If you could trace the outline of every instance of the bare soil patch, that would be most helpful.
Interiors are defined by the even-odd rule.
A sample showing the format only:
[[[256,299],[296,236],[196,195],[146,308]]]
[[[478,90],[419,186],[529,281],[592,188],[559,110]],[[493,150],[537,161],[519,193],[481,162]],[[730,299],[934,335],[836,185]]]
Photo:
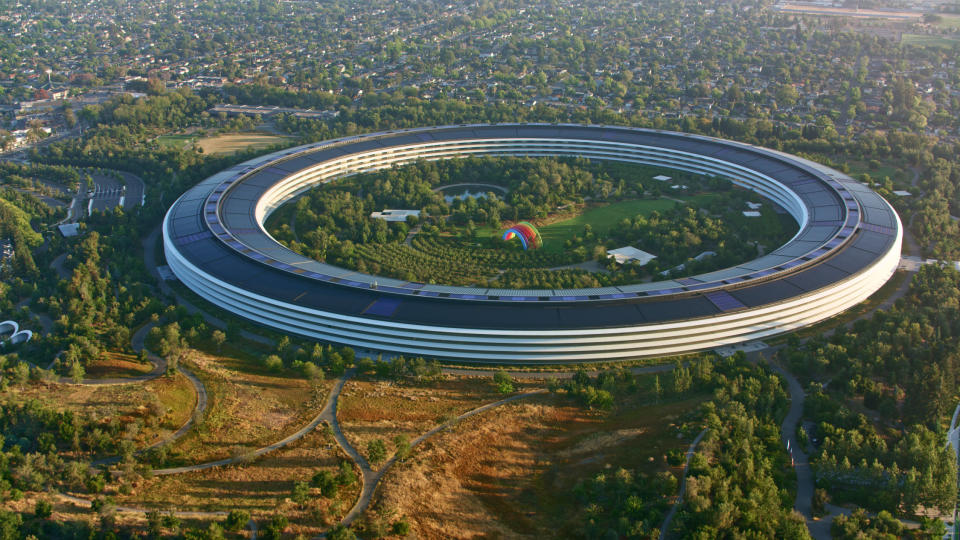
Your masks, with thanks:
[[[621,468],[649,474],[667,470],[678,476],[679,470],[667,466],[666,451],[687,446],[690,437],[680,436],[681,416],[697,408],[701,397],[663,405],[639,406],[623,412],[607,415],[579,408],[560,396],[543,395],[500,407],[468,419],[422,444],[407,461],[388,471],[374,502],[408,517],[418,538],[536,538],[557,536],[558,531],[565,531],[564,536],[574,536],[585,510],[573,493],[577,483],[603,472],[611,473]]]
[[[382,439],[386,444],[389,454],[396,450],[392,440],[398,435],[405,435],[411,440],[438,425],[474,408],[504,398],[495,389],[489,378],[471,377],[452,377],[432,383],[413,383],[386,381],[349,380],[339,398],[337,416],[346,439],[367,459],[367,444],[374,439]]]

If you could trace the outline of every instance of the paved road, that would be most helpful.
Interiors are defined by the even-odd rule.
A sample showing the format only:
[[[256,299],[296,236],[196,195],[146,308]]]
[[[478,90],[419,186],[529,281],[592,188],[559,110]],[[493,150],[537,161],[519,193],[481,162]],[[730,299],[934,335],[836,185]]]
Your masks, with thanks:
[[[685,455],[685,463],[681,478],[679,491],[674,503],[665,518],[661,526],[659,540],[665,540],[668,535],[668,531],[672,521],[682,502],[683,497],[685,493],[685,481],[689,469],[689,465],[697,447],[708,431],[705,427],[695,438],[691,443]]]
[[[809,529],[813,523],[812,506],[812,500],[814,489],[814,478],[807,454],[797,439],[797,428],[804,409],[805,394],[799,382],[791,373],[775,362],[771,362],[769,367],[786,381],[791,400],[789,410],[781,425],[781,438],[784,445],[789,449],[794,462],[794,467],[797,477],[797,491],[794,508],[805,516]]]

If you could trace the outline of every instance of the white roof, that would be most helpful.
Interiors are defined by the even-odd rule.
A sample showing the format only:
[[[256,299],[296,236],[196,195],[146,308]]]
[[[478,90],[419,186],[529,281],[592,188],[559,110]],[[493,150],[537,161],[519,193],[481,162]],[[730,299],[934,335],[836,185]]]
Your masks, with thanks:
[[[742,214],[746,217],[760,217],[761,215],[762,214],[758,211],[754,211],[750,210],[752,211],[743,211]]]
[[[421,212],[420,210],[385,209],[381,212],[372,212],[370,217],[376,219],[382,219],[388,221],[405,221],[410,216],[419,216]]]
[[[656,258],[656,255],[651,254],[631,246],[627,246],[620,248],[606,251],[608,258],[614,258],[618,263],[622,264],[629,261],[636,261],[642,266],[647,264],[652,260]]]
[[[653,177],[654,180],[661,181],[668,181],[672,179],[672,177],[664,175],[658,175]]]
[[[896,190],[892,192],[897,196],[906,197],[913,195],[908,191],[902,190]]]
[[[72,237],[78,235],[79,224],[75,223],[70,223],[68,224],[63,224],[58,226],[61,233],[64,237]]]

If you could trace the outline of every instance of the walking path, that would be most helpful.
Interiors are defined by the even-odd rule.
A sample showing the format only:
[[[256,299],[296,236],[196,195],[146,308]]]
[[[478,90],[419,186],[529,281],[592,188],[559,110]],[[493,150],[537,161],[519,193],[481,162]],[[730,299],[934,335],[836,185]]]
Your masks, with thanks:
[[[257,449],[248,454],[219,460],[186,466],[154,470],[153,475],[168,475],[199,471],[212,468],[246,462],[268,453],[279,449],[299,440],[312,431],[325,421],[329,423],[332,416],[335,420],[336,402],[346,380],[352,375],[354,371],[349,371],[338,380],[327,399],[324,407],[319,414],[312,419],[308,424],[296,432],[274,443]]]
[[[334,413],[331,417],[331,425],[338,444],[357,464],[361,468],[362,476],[362,489],[354,506],[341,521],[341,525],[348,526],[367,509],[371,502],[377,487],[386,473],[397,461],[396,454],[387,460],[379,470],[374,471],[365,458],[356,451],[343,435]],[[541,389],[516,395],[475,408],[460,415],[455,418],[435,427],[411,441],[410,448],[412,449],[440,432],[465,419],[508,403],[545,393],[546,390]]]
[[[685,493],[685,482],[689,467],[690,462],[695,452],[695,449],[707,433],[707,428],[704,428],[696,437],[692,442],[686,452],[685,462],[681,478],[679,491],[674,503],[665,518],[661,526],[660,531],[659,540],[665,540],[668,535],[668,531],[671,523],[682,502],[683,497]]]

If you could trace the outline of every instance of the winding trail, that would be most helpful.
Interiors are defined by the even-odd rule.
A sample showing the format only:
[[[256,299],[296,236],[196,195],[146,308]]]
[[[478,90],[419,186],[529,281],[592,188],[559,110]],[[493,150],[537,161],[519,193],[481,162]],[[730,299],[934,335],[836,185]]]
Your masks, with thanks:
[[[296,432],[274,443],[259,448],[247,454],[233,457],[186,466],[154,470],[153,475],[168,475],[199,471],[212,468],[247,462],[270,452],[277,450],[301,439],[306,435],[314,430],[326,420],[329,424],[332,417],[335,422],[336,401],[347,379],[354,373],[352,369],[340,377],[332,389],[321,412],[316,416],[305,426]],[[335,428],[335,435],[338,428]]]
[[[678,494],[671,508],[665,517],[660,529],[659,540],[665,540],[668,535],[668,531],[672,521],[682,502],[686,486],[685,482],[690,463],[697,447],[707,432],[707,428],[704,428],[695,438],[691,443],[686,452],[685,457],[685,462],[680,481],[680,486]]]
[[[193,412],[184,424],[172,433],[135,452],[136,456],[151,450],[171,443],[186,435],[198,419],[202,417],[207,408],[208,402],[208,396],[204,383],[191,372],[181,366],[177,366],[177,371],[185,376],[193,384],[197,397]],[[138,351],[145,350],[154,366],[153,370],[144,376],[132,378],[104,379],[85,379],[79,384],[97,386],[125,384],[148,381],[163,375],[167,369],[167,361],[155,355],[145,347],[144,341],[149,332],[159,321],[147,323],[131,337],[131,344],[134,350]],[[93,465],[113,464],[120,461],[119,455],[93,462]],[[69,384],[74,384],[72,380],[60,381]]]
[[[360,468],[362,473],[362,489],[355,504],[339,523],[344,526],[348,526],[362,514],[370,504],[380,482],[385,475],[398,459],[395,454],[385,462],[379,470],[374,471],[366,460],[347,440],[344,436],[336,418],[336,397],[333,398],[334,406],[329,417],[335,438],[340,446]],[[412,449],[444,430],[456,424],[465,419],[511,402],[546,393],[546,389],[541,389],[515,395],[475,408],[433,428],[411,441],[410,448]],[[338,384],[337,397],[346,379],[344,377]]]

